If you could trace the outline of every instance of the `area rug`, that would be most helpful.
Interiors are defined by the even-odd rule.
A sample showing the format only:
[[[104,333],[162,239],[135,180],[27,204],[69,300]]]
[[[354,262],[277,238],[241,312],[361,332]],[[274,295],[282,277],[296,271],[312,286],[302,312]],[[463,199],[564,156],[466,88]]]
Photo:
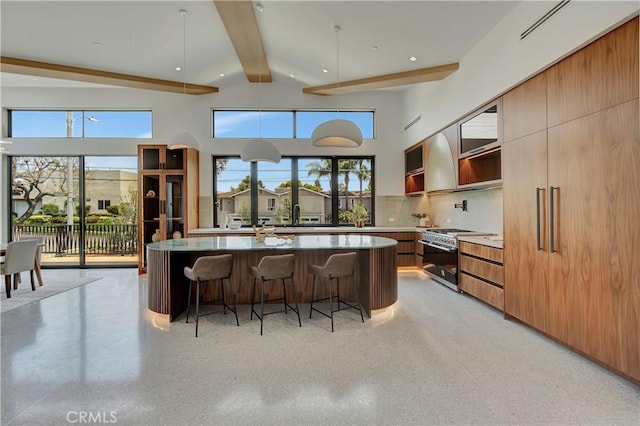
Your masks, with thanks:
[[[11,298],[7,300],[4,288],[4,280],[2,280],[0,307],[0,313],[4,313],[28,304],[36,302],[41,300],[100,279],[100,277],[92,277],[61,279],[53,279],[47,278],[44,282],[44,286],[39,287],[36,279],[36,291],[32,291],[28,275],[23,277],[22,283],[19,285],[18,289],[11,292]]]

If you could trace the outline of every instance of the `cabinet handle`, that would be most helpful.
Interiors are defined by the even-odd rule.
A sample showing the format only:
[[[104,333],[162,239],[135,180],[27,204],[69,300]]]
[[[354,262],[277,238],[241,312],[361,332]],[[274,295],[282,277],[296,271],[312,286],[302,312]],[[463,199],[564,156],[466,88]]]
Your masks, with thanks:
[[[536,228],[537,226],[536,237],[537,239],[536,248],[538,251],[542,250],[542,246],[541,241],[542,240],[541,233],[541,206],[540,195],[544,189],[542,188],[536,188]]]
[[[555,207],[554,190],[560,189],[557,187],[550,186],[550,225],[550,247],[549,252],[552,253],[556,252],[555,243]]]

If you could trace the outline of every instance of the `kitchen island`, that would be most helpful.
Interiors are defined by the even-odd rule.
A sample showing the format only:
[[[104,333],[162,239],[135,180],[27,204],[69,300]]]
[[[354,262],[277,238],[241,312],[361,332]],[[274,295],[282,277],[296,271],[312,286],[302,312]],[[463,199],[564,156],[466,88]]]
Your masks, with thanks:
[[[413,226],[395,226],[391,227],[373,226],[356,227],[352,226],[283,226],[285,227],[274,227],[275,234],[313,235],[343,235],[354,234],[369,235],[390,238],[396,240],[398,243],[396,250],[397,260],[397,266],[402,267],[422,267],[421,262],[421,251],[418,259],[416,241],[420,235],[420,229]],[[187,237],[223,236],[254,235],[253,229],[250,226],[237,229],[223,228],[201,228],[189,230]]]
[[[371,316],[372,311],[388,307],[397,300],[397,260],[396,253],[397,241],[389,238],[348,233],[339,235],[299,235],[292,239],[268,236],[264,242],[257,242],[254,236],[223,236],[176,239],[148,244],[148,308],[155,312],[169,315],[171,322],[186,310],[188,282],[183,272],[184,266],[191,266],[199,256],[230,253],[234,254],[233,277],[236,287],[238,304],[250,304],[252,287],[249,275],[249,266],[258,264],[262,256],[294,253],[296,257],[294,282],[299,303],[310,302],[310,285],[307,269],[308,264],[323,264],[331,254],[354,251],[359,253],[355,276],[357,295],[350,285],[341,287],[341,299],[353,300],[358,296],[366,315]],[[220,299],[221,295],[218,286],[208,286],[201,294],[204,303]],[[281,297],[281,286],[275,285],[265,295],[266,299]],[[318,290],[325,286],[317,286],[316,297],[323,296]]]

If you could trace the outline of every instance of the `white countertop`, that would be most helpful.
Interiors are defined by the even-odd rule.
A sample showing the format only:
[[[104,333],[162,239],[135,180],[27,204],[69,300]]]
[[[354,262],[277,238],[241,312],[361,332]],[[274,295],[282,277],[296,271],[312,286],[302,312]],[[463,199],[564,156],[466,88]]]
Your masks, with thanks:
[[[325,232],[332,233],[338,232],[346,234],[353,233],[390,232],[421,232],[421,229],[409,226],[401,227],[371,227],[373,226],[359,228],[351,226],[346,226],[342,227],[275,227],[275,234],[289,234],[293,233],[298,234],[306,233],[317,234]],[[193,235],[237,234],[254,234],[254,230],[250,227],[232,230],[228,228],[200,228],[188,231],[188,234]]]
[[[149,250],[176,252],[221,251],[243,251],[276,249],[287,250],[348,249],[371,249],[388,247],[397,245],[397,241],[389,238],[367,235],[297,235],[293,240],[275,237],[267,237],[264,242],[257,242],[255,236],[229,236],[207,237],[173,239],[153,243],[146,245]]]
[[[483,245],[501,249],[505,248],[504,247],[502,237],[494,235],[492,236],[458,236],[457,239],[459,241],[463,241]]]

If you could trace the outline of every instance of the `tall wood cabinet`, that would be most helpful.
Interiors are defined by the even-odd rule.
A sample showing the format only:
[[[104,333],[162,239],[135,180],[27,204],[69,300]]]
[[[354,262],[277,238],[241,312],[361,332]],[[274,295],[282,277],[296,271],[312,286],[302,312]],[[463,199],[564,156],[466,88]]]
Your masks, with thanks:
[[[138,254],[138,265],[139,273],[146,273],[146,245],[154,241],[185,237],[188,231],[198,227],[199,165],[199,155],[197,149],[185,148],[171,150],[165,145],[138,145],[138,168],[139,176],[138,191],[139,219]]]
[[[503,96],[503,121],[505,140],[503,147],[503,173],[505,260],[505,312],[546,333],[561,342],[638,383],[640,379],[640,263],[636,260],[640,249],[640,222],[637,217],[640,207],[640,138],[638,80],[638,17],[557,64]]]

